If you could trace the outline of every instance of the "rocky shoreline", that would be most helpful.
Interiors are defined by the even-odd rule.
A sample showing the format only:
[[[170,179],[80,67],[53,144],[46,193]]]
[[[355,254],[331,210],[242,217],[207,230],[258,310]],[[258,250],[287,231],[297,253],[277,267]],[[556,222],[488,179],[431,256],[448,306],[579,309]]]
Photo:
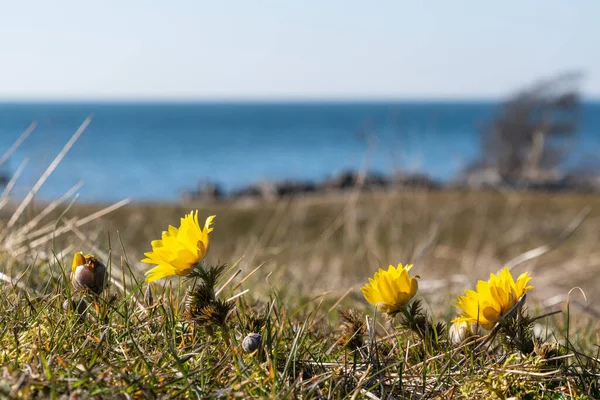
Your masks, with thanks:
[[[258,182],[228,193],[219,184],[211,182],[199,183],[195,189],[182,191],[181,196],[182,201],[232,201],[250,199],[265,201],[271,201],[301,195],[329,195],[355,189],[367,192],[371,191],[426,190],[431,191],[449,189],[467,190],[506,189],[522,191],[533,190],[537,191],[560,192],[569,191],[591,193],[600,193],[600,176],[567,176],[538,179],[516,182],[503,182],[494,172],[488,170],[475,173],[453,181],[444,183],[433,179],[423,174],[397,174],[389,176],[375,173],[360,173],[353,171],[345,171],[332,177],[318,181],[288,180]]]

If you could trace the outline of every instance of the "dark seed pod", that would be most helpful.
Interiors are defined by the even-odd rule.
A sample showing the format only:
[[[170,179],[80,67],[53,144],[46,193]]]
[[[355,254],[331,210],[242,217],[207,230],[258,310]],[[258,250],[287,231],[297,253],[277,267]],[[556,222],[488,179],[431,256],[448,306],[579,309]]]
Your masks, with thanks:
[[[242,348],[244,352],[249,353],[250,353],[258,349],[262,341],[262,337],[260,334],[256,333],[250,333],[243,339],[242,344]]]
[[[354,309],[343,309],[339,311],[341,322],[339,329],[341,333],[340,342],[349,349],[355,350],[362,347],[366,333],[366,328],[363,314]]]
[[[88,306],[87,302],[84,299],[72,298],[70,303],[68,299],[63,302],[63,308],[65,311],[72,310],[74,311],[81,317],[85,316]]]

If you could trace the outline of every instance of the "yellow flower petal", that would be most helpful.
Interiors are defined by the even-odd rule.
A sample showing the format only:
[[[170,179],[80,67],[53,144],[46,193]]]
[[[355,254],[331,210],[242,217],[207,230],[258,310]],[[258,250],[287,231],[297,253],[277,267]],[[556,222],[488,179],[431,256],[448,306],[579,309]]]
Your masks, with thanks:
[[[72,272],[75,272],[76,268],[79,266],[86,264],[86,261],[84,256],[81,252],[77,252],[74,257],[72,265]]]
[[[369,283],[362,287],[361,291],[367,301],[375,306],[381,311],[390,314],[394,314],[398,312],[416,295],[418,288],[416,277],[409,277],[408,272],[412,267],[412,265],[403,266],[400,264],[396,267],[389,265],[387,270],[380,269],[375,273],[373,278],[369,278]]]
[[[162,278],[175,275],[184,276],[188,274],[194,266],[202,260],[207,254],[209,247],[209,234],[213,229],[210,227],[215,217],[214,215],[207,218],[203,229],[200,227],[198,219],[198,210],[191,212],[180,219],[180,227],[169,226],[162,234],[160,240],[151,241],[152,251],[144,254],[146,257],[141,262],[152,264],[156,264],[157,266],[146,272],[146,281],[149,282]]]
[[[508,312],[516,305],[520,297],[534,287],[527,284],[532,277],[526,272],[520,275],[515,283],[515,281],[508,268],[504,268],[497,274],[490,274],[490,279],[487,281],[479,281],[476,287],[476,291],[468,290],[465,292],[465,296],[459,296],[456,305],[460,311],[460,315],[452,322],[468,322],[477,323],[485,329],[490,329]]]

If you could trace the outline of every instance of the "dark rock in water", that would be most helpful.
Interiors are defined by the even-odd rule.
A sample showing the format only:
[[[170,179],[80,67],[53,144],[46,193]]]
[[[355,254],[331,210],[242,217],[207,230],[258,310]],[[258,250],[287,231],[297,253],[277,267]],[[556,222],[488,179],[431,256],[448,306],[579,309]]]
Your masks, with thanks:
[[[207,183],[199,184],[195,190],[187,191],[183,192],[182,199],[188,201],[192,200],[215,201],[221,200],[224,196],[224,192],[218,184],[210,182],[205,182]]]
[[[235,191],[231,195],[231,199],[252,198],[256,198],[266,200],[273,200],[277,198],[277,192],[275,184],[270,182],[262,182],[260,183],[251,185]]]
[[[271,182],[267,181],[250,185],[234,191],[227,197],[233,200],[250,199],[271,201],[292,196],[308,194],[328,194],[358,187],[364,191],[387,188],[392,186],[399,188],[414,188],[437,189],[442,185],[423,174],[410,174],[399,175],[391,179],[385,175],[374,173],[361,174],[353,171],[344,171],[338,175],[320,182],[288,180]],[[209,183],[193,191],[185,192],[182,197],[186,200],[220,200],[226,197],[218,185]]]
[[[389,179],[382,175],[374,173],[370,173],[363,176],[359,173],[352,171],[343,171],[342,173],[329,179],[327,179],[317,184],[317,189],[329,191],[336,190],[344,190],[352,188],[359,185],[366,189],[373,188],[381,188],[389,186]]]
[[[341,190],[351,188],[355,186],[358,180],[358,174],[352,171],[344,171],[338,175],[326,180],[321,182],[318,186],[322,189],[329,190]]]
[[[276,182],[263,182],[249,186],[233,192],[231,196],[233,199],[246,198],[259,198],[265,200],[273,200],[290,196],[315,192],[317,189],[315,184],[311,182],[307,182],[287,180],[286,181]]]
[[[261,197],[262,193],[260,187],[257,185],[249,185],[251,186],[244,187],[238,190],[233,191],[231,194],[231,198],[236,199],[250,197],[252,198],[257,197]]]
[[[402,188],[415,188],[435,190],[442,187],[441,183],[434,180],[423,174],[416,173],[414,174],[398,174],[393,177],[392,181],[394,186]]]
[[[282,197],[300,194],[311,193],[316,191],[316,186],[313,182],[308,182],[294,181],[288,180],[276,184],[276,190],[278,197]]]
[[[8,173],[4,172],[0,172],[0,186],[6,186],[10,180],[10,176]]]
[[[367,188],[381,188],[386,187],[390,185],[390,179],[380,174],[371,173],[364,176],[363,186]]]

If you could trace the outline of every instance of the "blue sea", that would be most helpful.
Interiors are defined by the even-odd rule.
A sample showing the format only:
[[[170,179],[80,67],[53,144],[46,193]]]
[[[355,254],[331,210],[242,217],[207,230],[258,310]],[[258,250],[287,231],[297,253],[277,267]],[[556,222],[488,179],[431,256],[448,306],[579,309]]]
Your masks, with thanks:
[[[495,102],[423,102],[351,103],[165,103],[14,103],[0,103],[0,154],[7,150],[32,121],[37,121],[37,128],[0,170],[11,174],[26,156],[29,162],[15,189],[15,197],[24,196],[87,116],[93,114],[93,121],[39,192],[40,199],[51,199],[60,196],[80,180],[86,182],[79,192],[81,201],[112,201],[128,197],[135,200],[176,201],[184,190],[194,189],[199,182],[215,182],[228,191],[262,180],[296,179],[309,180],[323,179],[348,169],[357,170],[361,168],[388,174],[398,171],[424,173],[443,182],[452,179],[480,153],[480,129],[499,108]],[[586,102],[582,108],[581,126],[574,142],[570,164],[586,157],[600,157],[600,102]]]

